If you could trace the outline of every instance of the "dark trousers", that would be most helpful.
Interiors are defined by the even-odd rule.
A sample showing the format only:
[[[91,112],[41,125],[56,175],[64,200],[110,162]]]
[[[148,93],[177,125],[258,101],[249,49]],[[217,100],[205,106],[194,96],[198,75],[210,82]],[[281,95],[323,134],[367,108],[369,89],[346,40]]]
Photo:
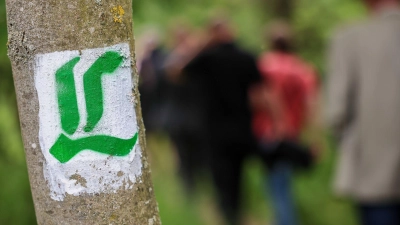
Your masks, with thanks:
[[[212,146],[211,172],[213,183],[215,187],[219,205],[226,220],[229,225],[234,225],[239,224],[240,214],[241,182],[243,165],[246,158],[254,148],[251,142],[247,143],[235,142],[235,140],[229,140],[231,141],[213,142],[211,148]]]
[[[400,225],[400,203],[394,203],[390,204],[360,204],[359,208],[360,212],[361,222],[362,225]]]
[[[171,139],[175,146],[178,154],[179,160],[179,174],[183,181],[185,189],[188,195],[191,196],[193,193],[195,185],[196,176],[198,176],[207,165],[207,151],[204,139],[200,132],[192,132],[188,131],[186,132],[177,132],[170,134]]]

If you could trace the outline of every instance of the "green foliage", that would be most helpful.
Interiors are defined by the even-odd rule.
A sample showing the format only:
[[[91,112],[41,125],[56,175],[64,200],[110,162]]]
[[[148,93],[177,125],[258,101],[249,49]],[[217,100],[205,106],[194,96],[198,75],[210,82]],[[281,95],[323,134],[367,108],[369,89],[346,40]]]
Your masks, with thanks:
[[[325,51],[330,38],[338,25],[347,23],[353,20],[360,19],[365,15],[365,10],[360,3],[362,1],[336,0],[322,0],[318,1],[308,0],[302,0],[297,3],[293,23],[294,29],[296,34],[297,48],[300,54],[306,59],[314,64],[323,76],[325,71]]]
[[[177,21],[184,21],[197,27],[204,26],[210,18],[220,15],[229,16],[233,21],[240,40],[244,45],[256,52],[260,51],[262,40],[260,33],[265,22],[265,17],[264,13],[260,8],[260,4],[258,0],[201,0],[191,1],[189,5],[187,1],[183,1],[173,0],[174,4],[168,1],[156,0],[150,1],[135,1],[133,5],[133,15],[134,19],[136,36],[138,36],[149,26],[154,26],[158,28],[168,36],[168,31],[171,26],[176,25]]]
[[[189,5],[187,1],[173,0],[172,2],[160,0],[154,0],[150,1],[134,1],[133,7],[136,36],[140,36],[149,26],[159,28],[161,32],[165,34],[165,39],[169,38],[169,28],[174,25],[177,21],[182,20],[197,27],[203,27],[210,17],[222,14],[231,18],[235,26],[240,43],[254,53],[257,54],[267,49],[263,37],[266,25],[271,21],[270,8],[267,0],[201,0],[191,1]],[[296,38],[296,44],[298,52],[307,60],[315,65],[322,75],[324,74],[325,63],[325,52],[326,46],[332,33],[338,25],[346,23],[356,19],[361,19],[365,14],[365,10],[360,1],[344,0],[302,0],[298,1],[294,1],[294,14],[292,19],[292,23]]]
[[[15,99],[10,100],[5,98],[2,93],[0,97],[0,178],[1,182],[0,191],[0,224],[34,224],[35,218],[32,199],[30,191],[27,171],[24,154],[15,105]]]

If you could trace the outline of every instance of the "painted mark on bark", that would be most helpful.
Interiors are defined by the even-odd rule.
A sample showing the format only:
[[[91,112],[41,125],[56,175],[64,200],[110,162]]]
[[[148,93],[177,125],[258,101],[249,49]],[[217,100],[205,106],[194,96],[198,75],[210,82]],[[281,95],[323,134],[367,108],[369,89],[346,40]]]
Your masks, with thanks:
[[[107,51],[96,60],[84,74],[83,78],[87,117],[87,121],[83,131],[90,132],[96,127],[103,115],[104,110],[103,103],[103,96],[102,75],[113,75],[114,71],[121,65],[123,58],[118,52],[112,51]],[[103,135],[99,136],[91,136],[74,140],[72,140],[62,133],[50,150],[51,154],[62,163],[68,162],[78,153],[87,149],[101,153],[108,154],[114,156],[125,156],[129,154],[137,140],[137,132],[135,136],[128,140],[121,139]],[[72,135],[76,132],[80,121],[78,107],[75,84],[73,69],[80,59],[80,57],[76,57],[65,64],[57,70],[56,74],[58,101],[62,128],[67,134]]]
[[[58,101],[60,113],[61,122],[63,130],[67,133],[71,135],[75,133],[79,125],[79,114],[78,107],[73,70],[75,66],[79,61],[81,57],[76,57],[58,69],[55,75],[56,77],[57,87]]]
[[[95,127],[100,120],[103,114],[103,93],[101,79],[103,75],[107,74],[112,75],[113,72],[119,67],[122,62],[122,56],[115,52],[110,51],[105,53],[98,59],[95,62],[84,75],[84,85],[86,105],[87,112],[88,116],[87,120],[87,124],[84,128],[86,132],[91,132]]]
[[[101,135],[73,140],[69,138],[63,134],[59,137],[57,141],[50,150],[51,154],[62,163],[65,163],[69,161],[80,152],[86,149],[89,149],[97,152],[106,154],[114,156],[127,156],[131,152],[132,148],[136,143],[137,139],[137,133],[131,139],[125,140],[108,136],[103,136]]]
[[[37,55],[35,69],[35,84],[38,94],[40,108],[39,113],[40,129],[39,133],[40,147],[45,157],[44,174],[51,191],[50,196],[55,200],[62,201],[66,195],[74,195],[102,193],[112,193],[122,189],[132,189],[137,177],[141,174],[141,151],[138,143],[138,131],[132,93],[131,62],[129,44],[120,44],[110,47],[77,51],[68,51]]]

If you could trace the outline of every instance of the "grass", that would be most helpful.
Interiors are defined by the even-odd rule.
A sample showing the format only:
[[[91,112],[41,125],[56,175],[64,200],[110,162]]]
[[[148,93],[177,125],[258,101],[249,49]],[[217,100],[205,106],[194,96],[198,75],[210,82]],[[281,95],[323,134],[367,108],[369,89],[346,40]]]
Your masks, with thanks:
[[[199,183],[197,190],[193,196],[186,196],[181,184],[181,181],[177,174],[177,160],[171,144],[166,137],[159,135],[152,135],[148,137],[148,149],[150,156],[152,167],[155,192],[159,204],[161,217],[164,225],[186,225],[190,220],[190,224],[197,225],[197,224],[218,225],[222,223],[214,197],[214,193],[209,181],[203,178]],[[328,150],[323,153],[321,161],[316,166],[314,170],[296,174],[293,183],[293,190],[296,201],[300,219],[304,225],[352,225],[357,224],[354,210],[350,202],[337,199],[332,195],[331,185],[332,181],[335,158],[335,152]],[[264,178],[266,175],[262,165],[257,159],[253,158],[248,161],[245,166],[243,185],[244,191],[243,196],[243,212],[242,219],[245,225],[253,225],[270,224],[273,220],[273,209],[270,202],[269,196],[264,194],[268,190],[264,190],[265,184]]]
[[[177,174],[178,161],[172,145],[166,137],[158,134],[148,136],[148,150],[151,163],[155,194],[159,203],[161,219],[164,225],[219,225],[223,223],[215,201],[213,189],[208,179],[203,177],[198,184],[195,194],[189,198],[182,187],[180,178]],[[0,99],[0,122],[0,156],[0,178],[2,182],[0,188],[0,224],[35,224],[35,219],[32,200],[30,192],[26,166],[13,102]],[[335,199],[331,191],[331,185],[335,160],[335,153],[330,146],[323,155],[321,161],[313,171],[296,174],[293,187],[300,218],[303,225],[353,225],[357,223],[354,210],[349,202]],[[273,210],[269,201],[269,196],[265,195],[264,172],[263,167],[257,159],[251,159],[246,163],[243,182],[243,208],[242,221],[247,225],[271,224],[273,220]]]
[[[34,224],[35,218],[26,165],[25,160],[15,106],[13,102],[0,97],[0,182],[0,224]]]

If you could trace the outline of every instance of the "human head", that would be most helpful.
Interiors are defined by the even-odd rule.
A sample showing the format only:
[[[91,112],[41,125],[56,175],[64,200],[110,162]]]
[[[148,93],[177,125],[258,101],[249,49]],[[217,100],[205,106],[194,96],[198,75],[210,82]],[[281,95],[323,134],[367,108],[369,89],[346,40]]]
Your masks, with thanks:
[[[136,45],[138,46],[137,50],[139,57],[141,54],[145,54],[148,53],[152,51],[161,45],[163,37],[160,31],[157,27],[153,27],[151,26],[145,28],[143,33],[138,37],[137,42],[141,44]]]
[[[366,5],[370,11],[377,11],[380,9],[384,7],[395,7],[399,5],[400,1],[400,0],[363,0],[363,1]]]
[[[290,26],[287,22],[283,21],[274,21],[276,22],[272,22],[268,27],[267,25],[266,34],[266,39],[271,49],[275,51],[285,52],[289,52],[293,50],[293,34],[292,30]]]
[[[215,18],[210,21],[208,28],[209,34],[212,42],[215,43],[228,43],[233,42],[235,37],[233,29],[231,26],[229,21],[225,18]]]
[[[187,22],[180,18],[178,18],[171,22],[168,33],[170,34],[169,39],[169,44],[171,44],[173,48],[180,45],[186,41],[190,36],[192,32],[192,28],[190,24],[187,23]]]

